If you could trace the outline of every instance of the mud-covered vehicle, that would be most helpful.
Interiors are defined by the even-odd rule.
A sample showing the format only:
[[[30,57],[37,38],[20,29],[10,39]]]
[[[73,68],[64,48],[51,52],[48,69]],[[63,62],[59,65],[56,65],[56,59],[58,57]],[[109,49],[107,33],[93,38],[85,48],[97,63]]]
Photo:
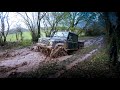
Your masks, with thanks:
[[[55,33],[51,35],[53,36],[43,38],[39,38],[37,45],[41,51],[47,53],[52,53],[49,55],[53,55],[53,52],[55,54],[56,53],[60,54],[61,51],[61,55],[62,54],[66,55],[69,50],[78,50],[79,48],[84,46],[84,43],[80,42],[78,42],[78,35],[72,32],[62,31],[58,31],[60,32],[55,32]]]
[[[56,45],[64,45],[65,49],[68,50],[77,50],[78,48],[78,35],[75,34],[71,32],[67,32],[63,31],[65,32],[55,32],[53,36],[44,38],[39,38],[39,39],[38,43],[42,43],[47,45],[48,46],[52,46],[53,49]]]

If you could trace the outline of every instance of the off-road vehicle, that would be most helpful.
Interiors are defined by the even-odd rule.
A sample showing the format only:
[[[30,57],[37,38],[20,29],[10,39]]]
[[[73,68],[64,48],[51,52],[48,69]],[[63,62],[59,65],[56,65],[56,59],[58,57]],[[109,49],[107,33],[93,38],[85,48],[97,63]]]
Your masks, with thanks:
[[[58,55],[61,54],[66,55],[68,51],[69,52],[71,50],[78,50],[79,48],[84,46],[84,42],[79,42],[78,39],[78,35],[72,32],[64,31],[57,31],[59,32],[55,32],[51,35],[53,36],[43,38],[39,38],[39,39],[37,44],[39,51],[46,53],[47,55],[54,56],[57,52],[57,55],[55,55],[56,56],[60,56]]]

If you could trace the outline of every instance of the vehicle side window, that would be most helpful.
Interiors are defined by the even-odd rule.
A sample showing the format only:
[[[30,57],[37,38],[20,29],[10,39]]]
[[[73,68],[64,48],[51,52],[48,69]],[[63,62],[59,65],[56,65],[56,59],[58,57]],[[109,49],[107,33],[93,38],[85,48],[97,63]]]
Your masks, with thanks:
[[[78,42],[78,36],[73,34],[69,34],[68,37],[68,41],[77,42]]]
[[[72,41],[72,36],[70,35],[69,34],[68,41]]]

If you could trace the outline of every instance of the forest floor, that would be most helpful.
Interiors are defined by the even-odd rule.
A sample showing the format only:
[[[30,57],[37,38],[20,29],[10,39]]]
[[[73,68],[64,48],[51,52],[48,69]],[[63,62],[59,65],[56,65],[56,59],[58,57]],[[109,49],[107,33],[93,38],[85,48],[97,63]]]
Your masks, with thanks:
[[[85,44],[84,48],[79,50],[75,52],[71,55],[65,56],[62,57],[49,60],[49,56],[47,59],[42,53],[39,52],[31,51],[30,48],[14,49],[12,49],[4,51],[0,51],[0,78],[18,77],[35,77],[42,78],[40,77],[50,78],[54,78],[61,77],[62,73],[63,75],[65,71],[66,73],[66,70],[69,70],[75,66],[80,62],[86,60],[90,60],[87,58],[89,58],[96,54],[103,45],[104,41],[102,36],[101,36],[90,39],[86,40],[85,39]]]

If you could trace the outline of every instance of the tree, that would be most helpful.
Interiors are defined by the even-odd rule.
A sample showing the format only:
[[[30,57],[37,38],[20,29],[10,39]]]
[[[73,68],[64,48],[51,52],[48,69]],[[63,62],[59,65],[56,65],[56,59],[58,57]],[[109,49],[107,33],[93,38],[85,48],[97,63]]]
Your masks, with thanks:
[[[50,36],[51,35],[53,31],[57,31],[57,28],[60,22],[63,18],[64,14],[64,12],[48,12],[46,16],[45,17],[45,22],[47,22],[47,23],[50,28],[49,34],[47,35]]]
[[[47,38],[48,35],[49,37],[49,28],[47,23],[44,17],[43,19],[44,31],[44,32]]]
[[[109,59],[112,63],[114,66],[118,65],[118,52],[120,48],[120,34],[119,36],[120,30],[120,13],[118,12],[106,12],[102,14],[104,15],[103,16],[105,20],[107,31],[108,41],[109,39],[108,44],[110,45],[109,50]]]
[[[41,37],[41,33],[40,30],[41,26],[40,25],[41,21],[46,14],[47,13],[44,13],[38,12],[38,17],[37,22],[38,34],[38,38]]]
[[[86,23],[84,27],[83,28],[83,29],[87,29],[87,28],[92,22],[96,21],[98,16],[99,16],[99,13],[95,12],[83,12],[83,21]]]
[[[77,33],[81,31],[78,31],[82,29],[83,26],[83,30],[87,30],[86,29],[88,26],[89,25],[94,21],[97,19],[98,13],[94,12],[65,12],[64,18],[63,19],[61,23],[63,27],[65,24],[65,27],[67,27],[68,32],[69,30],[74,32],[78,32]],[[80,22],[84,22],[85,23],[85,27],[84,25],[81,27],[79,26]]]
[[[33,12],[29,13],[31,12],[27,13],[29,12],[19,13],[18,11],[18,13],[23,19],[26,26],[27,26],[31,33],[33,43],[34,42],[38,41],[38,38],[41,36],[40,29],[41,28],[40,25],[42,19],[45,15],[47,13],[37,12]],[[36,31],[36,29],[37,29],[37,30]]]
[[[23,41],[23,33],[22,29],[20,25],[18,25],[16,29],[17,30],[16,34],[16,38],[18,41],[19,36],[19,34],[21,39],[19,40]]]
[[[68,15],[68,19],[69,25],[68,30],[74,31],[76,26],[77,26],[79,22],[82,18],[82,13],[80,12],[69,12]]]
[[[103,34],[105,31],[104,32],[105,28],[105,27],[101,25],[100,25],[99,21],[94,21],[89,25],[88,26],[88,27],[85,33],[87,36],[97,36]]]
[[[9,17],[9,13],[7,12],[1,12],[0,15],[0,27],[1,25],[0,34],[0,44],[4,45],[6,42],[6,38],[10,29],[10,26],[8,18]]]
[[[34,14],[31,19],[29,15],[28,17],[28,13],[26,12],[22,13],[17,13],[20,14],[20,15],[23,19],[26,26],[27,26],[31,33],[33,43],[35,41],[37,41],[37,35],[36,35],[34,21],[33,22],[34,18]]]

